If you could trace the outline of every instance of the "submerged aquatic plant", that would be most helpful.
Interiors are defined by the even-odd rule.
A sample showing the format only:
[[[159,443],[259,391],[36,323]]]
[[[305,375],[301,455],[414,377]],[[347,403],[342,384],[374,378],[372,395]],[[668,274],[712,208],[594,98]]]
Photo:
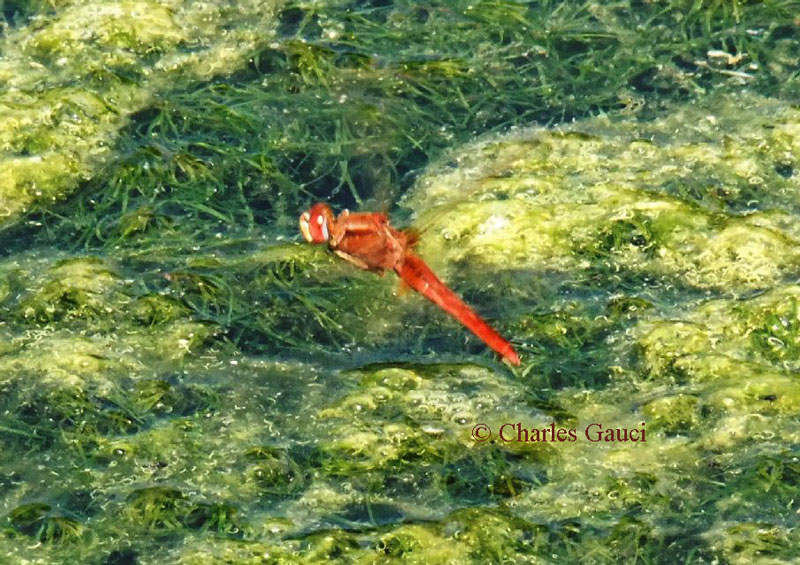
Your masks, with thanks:
[[[41,503],[29,503],[16,508],[8,514],[7,521],[9,528],[14,532],[28,536],[40,542],[50,544],[55,543],[76,542],[85,532],[84,526],[77,520],[60,514],[47,504]]]

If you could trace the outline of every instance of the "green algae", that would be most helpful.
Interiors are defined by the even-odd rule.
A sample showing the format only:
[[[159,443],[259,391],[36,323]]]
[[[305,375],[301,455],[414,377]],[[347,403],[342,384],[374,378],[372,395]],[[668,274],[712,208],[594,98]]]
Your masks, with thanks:
[[[99,216],[125,215],[130,199],[148,198],[153,190],[192,188],[193,195],[177,196],[177,204],[225,224],[252,223],[267,211],[270,222],[285,228],[285,211],[296,209],[303,194],[335,195],[345,203],[390,196],[394,182],[406,188],[429,157],[477,132],[537,120],[566,119],[598,110],[614,110],[636,98],[642,111],[643,93],[653,91],[651,72],[662,75],[657,91],[669,92],[691,82],[690,92],[743,81],[757,86],[792,85],[792,28],[777,23],[791,17],[790,3],[779,2],[727,11],[715,3],[688,11],[684,2],[671,2],[664,10],[644,4],[626,14],[613,7],[568,3],[554,11],[551,6],[485,2],[434,3],[425,7],[377,6],[367,10],[350,3],[292,3],[277,14],[278,40],[265,32],[256,45],[252,42],[264,25],[252,16],[260,5],[242,2],[237,16],[229,9],[174,3],[147,5],[154,21],[149,26],[98,19],[97,41],[104,48],[101,56],[89,49],[85,67],[117,68],[103,58],[113,53],[137,69],[154,69],[134,86],[161,84],[145,102],[125,105],[112,127],[128,125],[118,151],[129,166],[116,166],[97,186],[114,185],[116,189],[92,195]],[[224,83],[214,82],[184,91],[171,91],[162,83],[241,68],[241,50],[249,46],[256,49],[248,67]],[[73,24],[87,5],[76,3],[54,18],[44,35],[57,33],[81,37]],[[781,50],[783,65],[761,67],[755,62],[771,56]],[[222,27],[232,30],[221,45],[206,45]],[[656,35],[643,42],[634,30],[644,24]],[[106,241],[109,235],[80,224],[80,215],[70,219]],[[117,9],[143,12],[138,3],[125,3]],[[783,159],[780,170],[791,170],[791,160]],[[212,185],[197,194],[197,181]],[[195,52],[175,50],[188,43]],[[728,63],[719,46],[730,50]],[[658,97],[647,101],[657,107]]]
[[[665,434],[685,434],[690,432],[700,424],[700,415],[697,397],[684,394],[679,394],[674,396],[658,398],[646,404],[642,410],[644,416],[651,425],[651,429],[663,430]]]
[[[66,260],[55,265],[49,270],[47,279],[41,282],[40,286],[33,288],[18,302],[18,315],[43,322],[70,317],[78,318],[97,317],[108,314],[110,310],[104,312],[102,308],[110,308],[109,303],[113,304],[116,297],[111,296],[121,281],[100,259],[94,258]]]
[[[127,551],[115,541],[122,533],[138,542],[134,553],[190,562],[216,558],[247,563],[266,553],[279,562],[480,562],[553,555],[567,560],[590,554],[605,562],[637,559],[658,562],[662,553],[700,562],[719,555],[735,562],[766,554],[779,561],[790,558],[793,468],[799,430],[792,418],[799,408],[793,323],[797,317],[793,234],[740,216],[617,179],[607,168],[571,170],[577,155],[625,153],[632,137],[627,123],[616,137],[602,119],[603,132],[589,136],[540,129],[482,142],[478,148],[502,161],[481,171],[471,166],[454,190],[455,205],[446,203],[453,173],[429,173],[407,203],[435,197],[440,213],[428,229],[419,251],[471,296],[483,296],[487,284],[512,298],[504,321],[520,340],[525,368],[518,377],[475,365],[411,364],[338,372],[311,366],[263,364],[241,351],[265,351],[247,343],[280,327],[286,343],[302,344],[314,325],[336,324],[345,339],[378,344],[407,337],[380,327],[399,328],[420,309],[401,301],[383,309],[379,325],[362,323],[365,296],[388,304],[392,283],[361,275],[317,250],[291,245],[256,248],[246,239],[175,263],[165,273],[132,256],[124,267],[101,258],[8,260],[2,269],[8,288],[2,305],[13,325],[49,328],[40,335],[12,340],[6,353],[6,449],[44,453],[63,445],[62,464],[80,463],[91,471],[62,485],[65,492],[91,485],[105,511],[66,502],[44,504],[17,488],[7,518],[13,541],[21,536],[41,541],[54,555],[80,544],[88,530],[100,538],[88,550],[108,554]],[[505,423],[543,430],[551,424],[576,430],[576,442],[476,442],[469,434],[474,425],[485,422],[497,434]],[[282,319],[265,307],[263,334],[235,334],[240,302],[295,305]],[[647,443],[593,443],[583,433],[592,422],[631,430],[647,423]],[[726,240],[733,228],[738,240],[761,246],[760,233],[780,249],[775,253],[739,253],[731,267],[730,244],[706,245],[708,239]],[[542,145],[551,172],[533,187],[530,169],[541,169]],[[156,547],[150,535],[185,540],[185,547]],[[126,273],[138,260],[147,276],[131,284]],[[500,243],[500,228],[532,245]],[[40,387],[33,396],[22,384],[34,371]],[[304,328],[279,323],[306,312]],[[464,152],[474,164],[487,158],[469,146]],[[548,284],[533,282],[530,272],[541,272]],[[620,154],[609,160],[625,176]],[[697,533],[677,539],[687,523]],[[573,127],[591,131],[597,124],[589,121]],[[503,266],[513,269],[507,276],[491,275]],[[527,311],[519,306],[534,301],[545,303]],[[552,155],[565,156],[563,171]]]
[[[678,199],[663,176],[674,178],[673,170],[691,171],[715,165],[724,184],[736,184],[739,174],[769,174],[770,160],[758,160],[750,138],[758,136],[760,143],[787,152],[798,144],[797,136],[775,135],[765,126],[775,114],[748,115],[744,124],[735,124],[743,136],[726,141],[733,159],[727,162],[715,157],[716,147],[695,152],[693,135],[699,138],[708,135],[702,121],[705,108],[695,107],[680,119],[701,126],[682,129],[682,135],[662,144],[647,143],[643,152],[641,140],[673,127],[675,116],[645,126],[634,120],[615,124],[620,135],[603,144],[596,136],[587,140],[571,131],[543,131],[517,135],[518,139],[487,141],[453,158],[461,164],[457,170],[422,182],[426,189],[406,202],[431,217],[439,207],[448,206],[455,208],[436,217],[434,225],[444,230],[444,241],[464,243],[461,251],[449,250],[451,264],[467,260],[496,265],[514,261],[538,270],[583,267],[608,271],[646,271],[652,276],[669,276],[695,288],[734,287],[741,292],[773,284],[798,266],[794,232],[760,224],[747,216],[723,215],[699,199]],[[778,201],[750,202],[750,206],[792,206],[797,199],[797,179],[784,179],[772,172]],[[798,116],[793,108],[766,104],[772,112],[779,112],[777,122],[786,122],[785,132],[793,131]],[[480,202],[459,200],[460,192],[501,195],[507,199],[483,207]],[[580,131],[604,131],[610,127],[603,118],[580,126]],[[440,242],[428,238],[423,249],[440,258],[445,251]],[[758,172],[731,173],[741,162],[760,163]],[[749,102],[723,99],[708,105],[722,105],[732,110]],[[475,258],[471,243],[483,254]],[[574,248],[574,254],[564,254],[564,247]],[[516,237],[504,238],[510,230]],[[763,105],[758,98],[752,105]]]
[[[24,534],[43,543],[63,543],[80,538],[84,530],[83,526],[75,520],[52,512],[52,508],[48,505],[39,503],[33,503],[16,507],[8,516],[8,523],[15,533]]]
[[[7,86],[0,96],[0,149],[1,209],[4,225],[14,222],[34,207],[63,199],[112,158],[112,145],[131,115],[166,90],[179,77],[190,79],[208,78],[229,66],[239,66],[262,35],[271,33],[273,3],[239,2],[236,11],[197,3],[133,1],[129,2],[80,1],[58,3],[49,10],[31,5],[26,7],[37,13],[32,24],[9,29],[2,39],[3,62],[0,66],[0,77]]]
[[[798,110],[783,100],[797,87],[797,32],[792,3],[677,2],[618,5],[495,2],[371,3],[292,3],[276,14],[262,3],[101,2],[15,3],[5,11],[2,107],[4,255],[0,260],[0,425],[3,536],[0,555],[15,562],[282,563],[792,562],[797,545],[798,347]],[[460,293],[519,347],[524,365],[513,372],[488,361],[485,347],[418,297],[394,297],[394,281],[359,272],[319,249],[284,241],[311,198],[331,198],[339,207],[373,200],[413,186],[402,202],[425,232],[418,252]],[[583,432],[591,424],[647,432],[647,442],[593,442]],[[576,441],[521,441],[520,427],[540,438],[556,428],[575,430]],[[470,432],[479,423],[491,427],[494,440],[479,443]],[[570,125],[503,130],[513,124],[566,122]]]

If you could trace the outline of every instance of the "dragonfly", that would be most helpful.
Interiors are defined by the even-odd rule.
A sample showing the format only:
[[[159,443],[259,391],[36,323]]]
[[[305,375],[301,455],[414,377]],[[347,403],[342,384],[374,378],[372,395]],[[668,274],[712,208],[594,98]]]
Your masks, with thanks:
[[[328,248],[339,257],[361,269],[374,272],[382,276],[387,270],[393,270],[405,284],[421,294],[465,326],[503,359],[512,365],[520,366],[520,359],[513,346],[442,282],[428,266],[412,249],[419,240],[419,234],[413,230],[398,230],[391,225],[386,214],[365,212],[354,213],[344,210],[336,218],[330,206],[323,202],[318,202],[299,217],[299,230],[307,242],[317,244],[327,244]]]

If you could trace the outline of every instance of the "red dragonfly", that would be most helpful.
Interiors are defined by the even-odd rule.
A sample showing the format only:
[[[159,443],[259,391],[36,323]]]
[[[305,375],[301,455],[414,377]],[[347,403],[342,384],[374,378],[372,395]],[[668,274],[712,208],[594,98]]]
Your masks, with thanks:
[[[403,231],[393,228],[384,213],[351,213],[346,209],[336,219],[328,204],[316,203],[299,217],[300,232],[309,243],[326,243],[335,254],[356,266],[383,275],[386,270],[391,269],[409,286],[420,293],[464,325],[504,359],[517,367],[520,363],[520,358],[510,343],[479,316],[439,279],[420,257],[411,250],[419,238],[412,230]]]

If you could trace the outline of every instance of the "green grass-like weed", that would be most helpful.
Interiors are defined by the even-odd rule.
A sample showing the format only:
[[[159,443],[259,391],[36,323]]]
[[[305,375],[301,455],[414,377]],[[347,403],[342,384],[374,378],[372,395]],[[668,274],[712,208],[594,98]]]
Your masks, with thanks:
[[[319,359],[351,364],[354,351],[371,361],[439,344],[441,317],[394,299],[389,284],[308,246],[294,244],[298,214],[316,199],[358,209],[391,208],[430,162],[474,137],[529,124],[549,125],[600,114],[638,116],[643,123],[711,91],[741,88],[787,97],[798,89],[798,31],[794,1],[684,0],[621,3],[475,0],[399,2],[287,2],[277,15],[276,33],[254,48],[247,66],[196,83],[176,82],[131,116],[103,168],[83,176],[81,188],[67,201],[39,203],[36,211],[2,232],[0,355],[3,361],[0,440],[11,457],[0,474],[0,491],[9,500],[3,530],[7,543],[41,544],[51,554],[30,560],[77,563],[71,548],[87,543],[88,562],[150,560],[194,562],[261,562],[267,553],[285,561],[335,559],[368,562],[502,562],[525,558],[572,562],[701,562],[791,558],[796,535],[790,526],[798,477],[795,452],[776,452],[773,444],[713,444],[708,428],[737,418],[734,408],[710,407],[701,366],[681,366],[703,355],[650,343],[655,361],[638,375],[637,352],[621,342],[643,319],[659,316],[664,304],[695,297],[698,290],[646,268],[699,218],[715,229],[737,214],[788,202],[783,196],[760,198],[759,179],[720,177],[709,167],[648,188],[705,211],[607,217],[567,253],[589,264],[568,273],[495,273],[467,261],[455,266],[459,291],[517,341],[525,363],[522,375],[409,363],[401,376],[370,367],[340,407],[321,383],[347,379]],[[639,472],[597,450],[597,484],[554,446],[476,445],[458,434],[471,421],[448,410],[515,418],[514,410],[574,426],[595,403],[651,418],[653,442],[689,441],[688,451],[660,452],[658,459],[675,456],[675,471],[641,459],[655,471]],[[797,368],[798,304],[793,300],[741,316],[742,355],[771,367]],[[59,124],[75,112],[89,123],[102,82],[140,84],[145,74],[122,64],[98,71],[57,107]],[[2,18],[18,28],[53,10],[54,2],[6,2]],[[758,154],[775,166],[763,183],[783,187],[797,174],[796,161],[766,146]],[[44,126],[14,140],[13,150],[26,157],[53,145]],[[674,372],[685,392],[648,396]],[[56,46],[43,40],[30,48],[49,65]],[[693,326],[698,343],[724,340],[698,322]],[[495,410],[464,406],[479,396],[497,403]],[[148,49],[130,37],[116,37],[121,49]],[[604,136],[572,133],[577,141],[601,144]],[[493,280],[518,292],[494,297]],[[255,366],[241,383],[235,366]],[[60,503],[90,493],[91,503]],[[56,180],[43,191],[61,199]],[[36,348],[58,337],[63,348]],[[776,408],[759,412],[764,418],[785,415]],[[29,484],[46,486],[30,499]],[[759,401],[778,402],[769,390]],[[213,367],[216,381],[201,382]],[[35,356],[41,368],[25,369]]]

